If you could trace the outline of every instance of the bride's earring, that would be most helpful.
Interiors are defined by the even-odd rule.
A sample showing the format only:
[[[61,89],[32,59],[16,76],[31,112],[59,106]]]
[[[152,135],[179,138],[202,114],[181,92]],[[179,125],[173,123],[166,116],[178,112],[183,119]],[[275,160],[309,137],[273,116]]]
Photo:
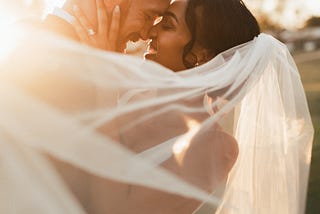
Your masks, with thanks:
[[[194,65],[195,67],[203,64],[211,60],[214,56],[214,54],[210,50],[203,48],[199,48],[201,49],[197,49],[193,51],[193,56],[194,54],[195,61]]]
[[[189,52],[184,59],[184,62],[187,68],[191,68],[195,67],[199,65],[198,59],[195,53],[191,52]]]
[[[200,65],[200,62],[196,54],[195,54],[191,52],[191,54],[193,58],[193,64],[192,62],[193,67],[196,67]]]

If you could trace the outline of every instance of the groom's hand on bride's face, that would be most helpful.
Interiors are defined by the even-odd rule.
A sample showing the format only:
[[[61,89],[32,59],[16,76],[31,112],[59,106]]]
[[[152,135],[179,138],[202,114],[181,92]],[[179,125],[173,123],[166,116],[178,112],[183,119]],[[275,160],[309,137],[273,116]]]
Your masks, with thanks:
[[[96,2],[96,8],[97,20],[92,23],[91,18],[82,13],[81,9],[86,13],[87,8],[72,7],[77,10],[72,12],[76,14],[77,18],[74,27],[82,42],[98,48],[113,51],[123,52],[125,50],[127,42],[130,41],[136,42],[140,39],[145,40],[149,39],[149,33],[153,25],[155,20],[165,12],[169,6],[171,0],[92,0]],[[120,14],[114,5],[119,2],[119,12],[121,10],[121,21],[120,18]]]
[[[118,42],[118,38],[120,23],[120,8],[117,4],[114,8],[111,15],[107,15],[107,10],[103,0],[96,0],[97,16],[97,26],[95,29],[94,27],[87,18],[82,11],[77,5],[74,5],[73,10],[76,18],[73,25],[79,37],[81,42],[89,45],[94,47],[109,51],[116,51],[120,48],[117,47]]]

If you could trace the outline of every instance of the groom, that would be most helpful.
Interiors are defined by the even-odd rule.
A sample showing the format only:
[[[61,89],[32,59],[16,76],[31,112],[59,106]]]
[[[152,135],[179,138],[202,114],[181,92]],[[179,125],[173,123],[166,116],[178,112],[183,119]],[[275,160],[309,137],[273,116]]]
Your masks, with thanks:
[[[160,16],[164,13],[170,4],[170,0],[104,0],[108,16],[110,17],[114,7],[119,4],[121,13],[120,27],[118,41],[118,51],[122,52],[126,48],[126,44],[129,40],[135,42],[140,39],[145,40],[149,38],[149,32],[156,18]],[[73,9],[76,4],[90,21],[94,29],[88,29],[88,34],[95,32],[93,30],[97,28],[97,17],[96,0],[67,0],[62,9],[56,8],[53,13],[47,16],[44,22],[45,28],[61,35],[75,40],[79,40],[75,30],[71,23],[72,19]]]

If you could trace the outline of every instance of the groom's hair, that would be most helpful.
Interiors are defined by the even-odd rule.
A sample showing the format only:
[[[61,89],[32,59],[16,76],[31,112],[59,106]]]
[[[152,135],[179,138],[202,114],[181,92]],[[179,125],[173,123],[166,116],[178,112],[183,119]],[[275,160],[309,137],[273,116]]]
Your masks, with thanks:
[[[194,67],[187,62],[186,57],[190,52],[195,43],[206,49],[214,56],[219,54],[233,47],[249,41],[260,34],[260,28],[256,19],[241,0],[188,0],[188,3],[185,16],[187,25],[191,34],[191,39],[184,49],[184,64],[188,67]]]

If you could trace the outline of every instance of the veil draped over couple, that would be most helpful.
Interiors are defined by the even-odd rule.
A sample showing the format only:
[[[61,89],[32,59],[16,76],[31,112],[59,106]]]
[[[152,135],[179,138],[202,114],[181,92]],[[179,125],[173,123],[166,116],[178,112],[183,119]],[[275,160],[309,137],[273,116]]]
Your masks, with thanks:
[[[0,73],[1,100],[0,111],[1,213],[78,213],[185,214],[189,213],[246,214],[280,213],[285,214],[304,213],[313,136],[313,129],[305,95],[297,68],[285,45],[271,36],[260,32],[257,21],[241,0],[105,0],[71,0],[66,2],[63,8],[57,8],[41,22],[19,21],[13,25],[1,36]],[[150,40],[144,59],[124,53],[127,41]]]

